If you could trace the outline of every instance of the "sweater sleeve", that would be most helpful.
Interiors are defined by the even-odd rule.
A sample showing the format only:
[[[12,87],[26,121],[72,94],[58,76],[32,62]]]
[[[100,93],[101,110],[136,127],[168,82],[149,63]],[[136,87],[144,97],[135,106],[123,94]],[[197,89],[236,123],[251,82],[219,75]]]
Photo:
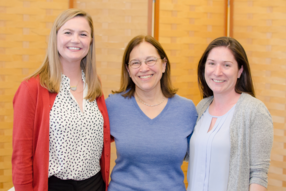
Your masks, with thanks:
[[[273,125],[271,116],[265,105],[261,102],[257,107],[255,111],[256,114],[251,118],[252,122],[250,132],[250,184],[258,184],[267,188],[267,175],[270,162],[270,156],[273,140]]]
[[[187,142],[188,144],[186,156],[185,155],[184,161],[188,162],[189,160],[189,146],[191,137],[194,131],[195,126],[197,121],[198,115],[197,110],[193,102],[191,100],[191,104],[189,109],[188,110],[190,113],[189,117],[193,123],[190,123],[190,129],[192,129],[192,130],[191,134],[187,137]]]
[[[33,128],[35,116],[36,98],[36,91],[30,88],[28,82],[24,81],[20,86],[15,95],[13,101],[14,112],[13,133],[13,144],[12,165],[12,169],[13,183],[16,191],[33,191],[33,167],[32,163],[33,157]]]

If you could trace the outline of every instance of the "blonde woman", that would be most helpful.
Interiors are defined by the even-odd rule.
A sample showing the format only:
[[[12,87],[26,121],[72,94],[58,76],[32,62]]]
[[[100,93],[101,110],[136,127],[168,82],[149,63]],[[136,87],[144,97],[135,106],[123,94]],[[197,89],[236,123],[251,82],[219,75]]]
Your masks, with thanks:
[[[13,155],[12,157],[13,181],[16,191],[61,191],[65,190],[72,191],[102,191],[107,190],[109,174],[110,137],[108,116],[100,82],[97,75],[95,63],[94,33],[92,19],[86,12],[75,9],[70,9],[61,13],[54,23],[50,35],[47,54],[41,67],[31,76],[22,82],[14,97]]]

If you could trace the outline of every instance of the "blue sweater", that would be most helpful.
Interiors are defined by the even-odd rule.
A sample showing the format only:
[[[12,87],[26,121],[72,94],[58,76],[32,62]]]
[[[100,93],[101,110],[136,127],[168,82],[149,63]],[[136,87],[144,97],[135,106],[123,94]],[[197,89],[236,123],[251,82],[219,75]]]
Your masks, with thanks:
[[[139,107],[134,97],[130,98],[124,98],[119,94],[109,95],[106,101],[110,122],[110,127],[111,135],[114,137],[117,151],[117,155],[116,164],[111,175],[111,180],[108,191],[146,191],[150,190],[163,191],[185,191],[184,179],[184,175],[181,169],[182,163],[188,148],[187,138],[192,132],[196,122],[197,116],[196,109],[192,101],[177,95],[168,99],[168,103],[160,114],[156,118],[151,119],[146,116]]]

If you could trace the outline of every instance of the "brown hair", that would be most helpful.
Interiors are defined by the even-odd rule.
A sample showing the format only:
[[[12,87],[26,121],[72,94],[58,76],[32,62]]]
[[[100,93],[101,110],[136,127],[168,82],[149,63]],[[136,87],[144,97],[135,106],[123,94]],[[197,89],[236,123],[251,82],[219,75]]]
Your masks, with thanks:
[[[28,78],[35,77],[39,75],[40,79],[40,83],[43,87],[47,88],[49,92],[54,92],[58,93],[60,90],[61,77],[62,73],[61,64],[59,58],[59,54],[57,48],[57,32],[66,22],[75,17],[84,17],[88,22],[91,29],[91,38],[92,38],[88,53],[81,61],[80,67],[84,71],[86,78],[86,82],[88,86],[88,91],[87,95],[84,99],[90,99],[88,100],[93,101],[98,97],[102,95],[102,90],[101,85],[99,79],[97,75],[95,59],[95,51],[94,34],[93,23],[92,19],[90,15],[84,11],[77,9],[69,9],[62,12],[57,18],[53,24],[50,34],[47,52],[44,60],[42,64],[39,69]]]
[[[132,98],[130,97],[134,96],[135,90],[135,84],[129,76],[128,73],[127,69],[130,57],[130,54],[134,47],[135,47],[144,41],[149,43],[155,47],[162,60],[163,58],[166,62],[166,67],[165,71],[162,75],[162,77],[160,81],[161,83],[161,89],[164,96],[168,98],[172,97],[176,94],[177,90],[172,87],[171,78],[171,68],[169,60],[164,50],[161,45],[157,40],[150,36],[139,35],[139,36],[134,37],[128,44],[125,50],[122,61],[120,89],[117,91],[112,91],[112,93],[125,93],[121,96]]]
[[[208,97],[213,95],[213,91],[209,88],[206,82],[204,74],[205,72],[205,66],[207,58],[211,50],[216,47],[220,47],[222,46],[226,47],[231,51],[234,56],[234,57],[238,64],[238,66],[239,70],[243,65],[243,71],[240,77],[237,81],[235,87],[235,92],[240,94],[243,92],[247,93],[255,97],[255,95],[251,74],[250,67],[247,56],[244,49],[240,43],[236,40],[234,38],[228,37],[219,37],[211,42],[206,49],[201,58],[198,64],[198,68],[197,72],[198,76],[198,81],[199,87],[203,95],[203,98]]]

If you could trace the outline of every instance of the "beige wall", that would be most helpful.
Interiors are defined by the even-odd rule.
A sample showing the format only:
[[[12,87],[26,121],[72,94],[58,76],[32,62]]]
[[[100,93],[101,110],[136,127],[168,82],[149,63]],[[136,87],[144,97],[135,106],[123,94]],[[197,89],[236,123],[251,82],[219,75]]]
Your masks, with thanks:
[[[274,142],[271,157],[271,163],[269,171],[269,191],[286,191],[286,36],[286,0],[280,0],[270,1],[268,0],[234,0],[234,37],[238,39],[244,47],[246,49],[251,67],[256,94],[258,99],[262,100],[268,108],[272,116],[274,124]]]

